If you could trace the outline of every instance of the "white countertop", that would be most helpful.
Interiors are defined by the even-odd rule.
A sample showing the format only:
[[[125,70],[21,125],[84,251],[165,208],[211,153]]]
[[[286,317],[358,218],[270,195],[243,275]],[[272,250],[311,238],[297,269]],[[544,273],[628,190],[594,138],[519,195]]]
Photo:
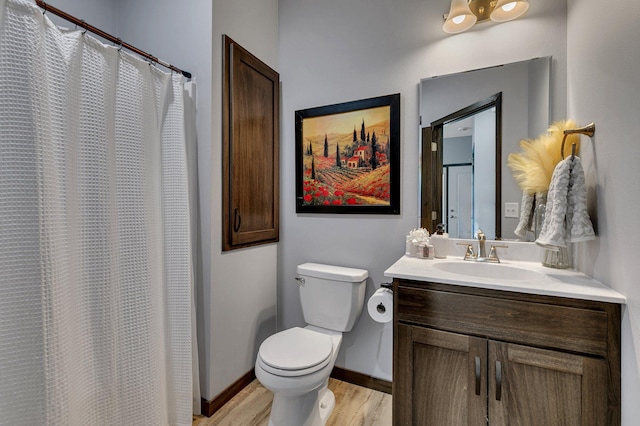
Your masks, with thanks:
[[[506,266],[521,268],[540,273],[535,280],[513,280],[478,277],[443,271],[433,266],[443,262],[466,262],[457,257],[450,256],[444,259],[425,259],[403,256],[384,272],[385,277],[398,278],[419,281],[425,281],[479,288],[509,291],[531,294],[545,295],[622,304],[626,304],[626,297],[607,286],[577,271],[568,269],[556,269],[544,267],[538,262],[531,262],[511,260],[501,260],[501,264],[495,264],[495,267]]]

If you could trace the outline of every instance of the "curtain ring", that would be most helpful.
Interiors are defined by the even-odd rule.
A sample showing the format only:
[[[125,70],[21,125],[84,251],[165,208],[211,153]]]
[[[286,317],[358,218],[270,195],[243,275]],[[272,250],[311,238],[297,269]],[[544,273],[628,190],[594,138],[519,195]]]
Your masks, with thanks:
[[[83,36],[87,31],[87,28],[85,27],[84,26],[84,31],[82,33]],[[86,24],[86,21],[83,19],[81,19],[81,22],[84,24]]]
[[[42,2],[43,6],[43,10],[44,9],[42,13],[44,17],[45,13],[46,15],[47,9],[47,4],[44,2]]]
[[[123,45],[122,39],[120,38],[118,38],[119,46],[118,51],[119,53],[122,49]]]

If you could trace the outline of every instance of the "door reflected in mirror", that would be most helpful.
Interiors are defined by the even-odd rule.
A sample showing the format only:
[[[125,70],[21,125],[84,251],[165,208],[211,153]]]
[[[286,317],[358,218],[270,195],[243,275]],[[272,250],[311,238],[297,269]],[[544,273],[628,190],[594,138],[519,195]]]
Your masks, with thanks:
[[[501,157],[501,94],[499,93],[431,122],[431,150],[423,149],[423,164],[431,163],[432,174],[439,177],[431,188],[426,183],[423,198],[432,198],[428,203],[432,205],[435,211],[428,223],[422,223],[423,227],[434,229],[436,224],[444,223],[451,238],[471,238],[480,227],[486,235],[500,235],[499,211],[495,207],[500,204],[499,198],[501,183]]]

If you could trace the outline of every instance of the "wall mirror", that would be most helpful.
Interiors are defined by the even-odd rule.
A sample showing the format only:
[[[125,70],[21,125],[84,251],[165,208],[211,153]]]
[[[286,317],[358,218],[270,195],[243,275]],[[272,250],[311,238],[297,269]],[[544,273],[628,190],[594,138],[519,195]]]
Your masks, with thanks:
[[[452,237],[472,238],[480,227],[490,239],[514,239],[518,218],[504,218],[504,202],[521,202],[522,194],[505,163],[508,154],[519,150],[519,140],[536,137],[548,128],[550,119],[550,94],[551,56],[459,73],[422,79],[420,83],[421,155],[420,225],[433,232],[437,223],[448,223]]]

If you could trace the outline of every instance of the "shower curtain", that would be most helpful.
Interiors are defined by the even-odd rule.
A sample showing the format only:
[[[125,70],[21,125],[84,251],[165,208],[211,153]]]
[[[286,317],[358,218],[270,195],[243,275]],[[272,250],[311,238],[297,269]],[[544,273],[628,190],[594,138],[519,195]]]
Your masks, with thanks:
[[[64,31],[55,27],[36,5],[24,0],[0,0],[0,424],[62,425],[192,424],[192,279],[189,194],[185,147],[184,86],[182,78],[161,71],[141,60],[78,31]]]

